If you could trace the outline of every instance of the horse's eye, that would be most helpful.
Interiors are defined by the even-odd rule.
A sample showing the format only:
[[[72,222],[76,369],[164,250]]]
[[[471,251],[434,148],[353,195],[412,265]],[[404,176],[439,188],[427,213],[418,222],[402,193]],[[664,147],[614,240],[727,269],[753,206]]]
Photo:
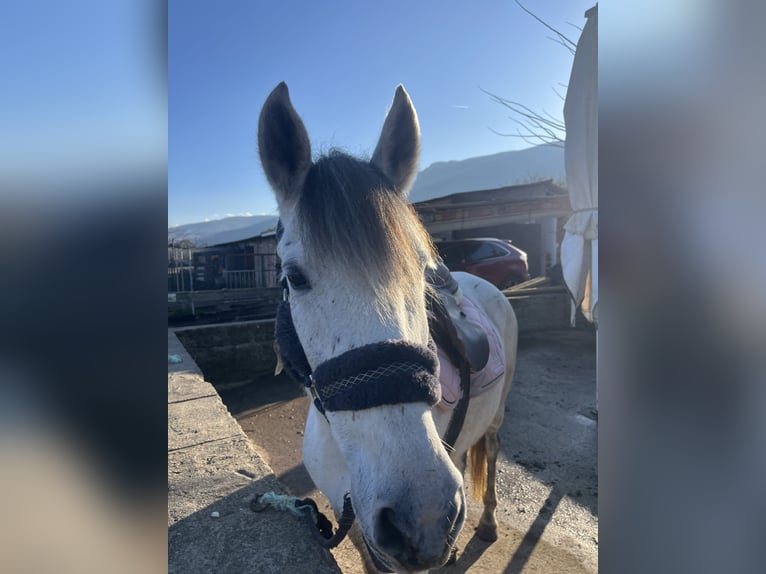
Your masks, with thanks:
[[[310,285],[307,278],[300,270],[295,269],[291,269],[286,272],[286,277],[293,289],[298,290],[306,290],[310,289]]]

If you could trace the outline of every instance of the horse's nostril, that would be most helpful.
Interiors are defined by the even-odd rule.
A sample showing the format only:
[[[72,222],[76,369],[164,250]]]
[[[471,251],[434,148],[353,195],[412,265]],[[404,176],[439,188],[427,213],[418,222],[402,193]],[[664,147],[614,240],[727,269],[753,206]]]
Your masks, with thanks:
[[[411,509],[385,507],[378,510],[375,521],[375,547],[410,570],[426,570],[440,566],[447,560],[456,536],[464,518],[465,506],[459,498],[451,504],[449,509],[443,507],[442,512],[429,514],[430,518],[423,518],[421,513],[417,515],[420,519],[412,515]]]
[[[401,526],[398,522],[398,517],[395,511],[390,508],[382,508],[378,514],[376,528],[376,534],[377,542],[381,548],[388,551],[399,552],[405,549],[409,542],[408,537],[401,531]]]

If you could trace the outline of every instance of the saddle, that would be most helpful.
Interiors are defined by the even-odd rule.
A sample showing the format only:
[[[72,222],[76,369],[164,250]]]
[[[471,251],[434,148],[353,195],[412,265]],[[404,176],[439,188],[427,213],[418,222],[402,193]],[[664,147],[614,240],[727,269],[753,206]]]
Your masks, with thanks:
[[[438,268],[426,270],[426,280],[436,293],[446,316],[454,329],[454,335],[462,345],[462,350],[472,372],[481,371],[487,364],[490,354],[490,347],[486,332],[482,326],[469,318],[461,309],[462,296],[457,283],[444,263],[439,260]],[[435,329],[450,332],[449,326],[439,325],[439,313],[433,313],[437,316]]]

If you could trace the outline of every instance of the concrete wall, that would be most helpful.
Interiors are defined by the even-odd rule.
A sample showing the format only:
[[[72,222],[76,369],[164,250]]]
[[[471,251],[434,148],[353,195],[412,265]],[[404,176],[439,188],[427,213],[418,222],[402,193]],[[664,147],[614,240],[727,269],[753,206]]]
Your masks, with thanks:
[[[179,342],[178,333],[168,330],[168,355],[179,355],[181,362],[168,365],[168,574],[207,574],[211,572],[256,572],[264,574],[341,574],[332,555],[313,540],[304,519],[287,512],[267,511],[255,515],[248,505],[256,494],[267,492],[286,494],[285,486],[277,480],[273,471],[258,453],[208,381],[203,380],[195,361]],[[197,341],[225,336],[234,333],[229,327],[205,333],[185,331],[186,340]],[[251,338],[260,339],[261,327],[250,325]]]
[[[261,376],[273,374],[276,364],[276,356],[273,345],[274,339],[274,319],[181,328],[175,330],[175,334],[203,372],[205,379],[218,387],[232,386],[252,380]]]
[[[516,315],[520,335],[549,330],[567,330],[570,326],[570,297],[564,288],[560,292],[540,293],[525,295],[508,295],[508,299]]]
[[[198,324],[263,319],[275,317],[277,307],[282,297],[282,288],[260,288],[258,289],[224,289],[207,291],[181,292],[169,294],[168,309],[168,317],[170,325],[186,325],[193,322]]]

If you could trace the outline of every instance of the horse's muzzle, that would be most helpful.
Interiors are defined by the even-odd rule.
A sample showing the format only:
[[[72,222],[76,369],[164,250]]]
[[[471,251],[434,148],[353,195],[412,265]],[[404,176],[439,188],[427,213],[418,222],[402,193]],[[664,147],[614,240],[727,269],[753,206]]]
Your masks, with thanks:
[[[462,488],[443,513],[436,515],[416,515],[411,507],[405,503],[390,507],[382,507],[376,512],[373,547],[378,559],[386,565],[398,572],[411,572],[427,570],[444,565],[450,557],[453,546],[465,520],[465,504]]]

